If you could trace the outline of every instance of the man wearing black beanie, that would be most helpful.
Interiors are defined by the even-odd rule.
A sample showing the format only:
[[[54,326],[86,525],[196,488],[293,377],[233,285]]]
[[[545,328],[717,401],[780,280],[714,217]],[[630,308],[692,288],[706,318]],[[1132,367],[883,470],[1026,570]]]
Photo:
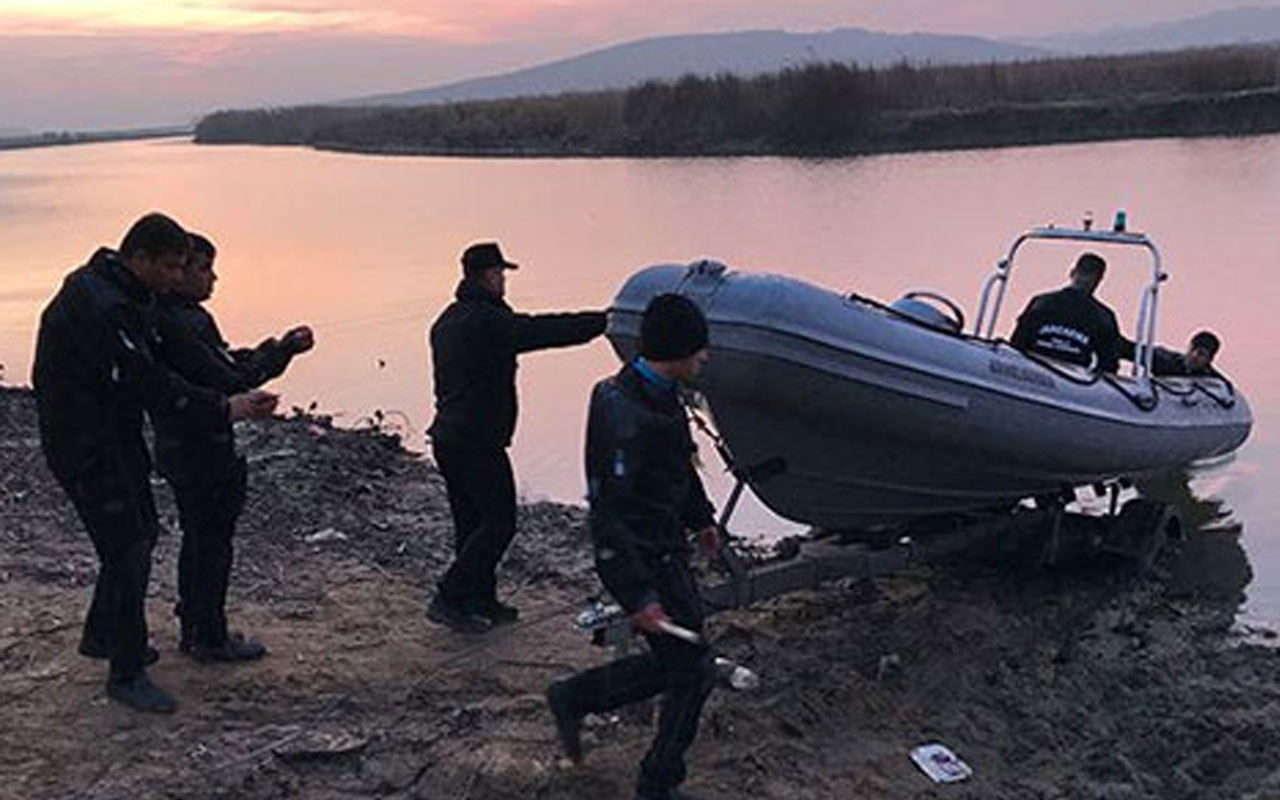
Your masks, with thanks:
[[[681,295],[663,294],[654,298],[647,307],[641,321],[641,356],[649,362],[667,362],[680,361],[708,347],[708,330],[705,318],[699,308],[691,301]]]
[[[434,458],[445,480],[454,527],[455,560],[442,578],[427,611],[429,619],[462,633],[483,633],[497,624],[514,622],[519,614],[515,608],[499,601],[496,592],[496,569],[515,533],[516,503],[513,472],[506,449],[510,444],[517,418],[516,371],[518,354],[585,343],[604,333],[607,316],[599,311],[534,315],[515,312],[505,301],[505,272],[519,268],[505,259],[497,243],[483,242],[469,246],[462,255],[463,278],[456,291],[456,299],[440,315],[430,330],[436,404],[436,415],[429,430]]]
[[[713,655],[707,646],[668,635],[664,630],[670,623],[701,634],[704,615],[690,563],[689,535],[694,531],[704,555],[710,555],[718,545],[713,512],[693,463],[695,449],[680,396],[680,385],[696,378],[708,359],[708,326],[700,309],[685,297],[666,293],[651,300],[641,320],[641,355],[593,388],[589,414],[586,457],[590,509],[589,524],[594,546],[596,567],[603,584],[629,614],[648,642],[649,652],[619,660],[552,684],[546,694],[565,753],[574,761],[581,759],[580,722],[587,713],[601,713],[663,694],[658,732],[640,767],[636,800],[678,800],[684,796],[676,790],[685,777],[684,754],[696,735],[700,712],[716,680]]]

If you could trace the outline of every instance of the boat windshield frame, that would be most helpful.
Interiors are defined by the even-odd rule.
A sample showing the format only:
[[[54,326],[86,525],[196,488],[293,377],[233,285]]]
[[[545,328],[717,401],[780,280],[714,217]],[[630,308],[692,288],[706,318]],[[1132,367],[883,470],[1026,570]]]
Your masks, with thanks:
[[[1006,256],[997,263],[995,270],[983,283],[979,301],[979,309],[971,334],[980,339],[992,340],[1016,255],[1025,243],[1034,241],[1079,242],[1144,248],[1152,256],[1152,266],[1150,280],[1142,291],[1137,318],[1134,361],[1131,370],[1131,376],[1136,379],[1149,381],[1156,338],[1156,325],[1160,285],[1169,277],[1163,270],[1161,254],[1155,244],[1143,233],[1136,232],[1048,227],[1029,229],[1016,238]]]

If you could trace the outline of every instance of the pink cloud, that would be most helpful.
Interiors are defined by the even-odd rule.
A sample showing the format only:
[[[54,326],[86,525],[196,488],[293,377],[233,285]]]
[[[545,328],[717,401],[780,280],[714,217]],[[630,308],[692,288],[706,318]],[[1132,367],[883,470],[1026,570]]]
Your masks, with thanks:
[[[470,42],[534,38],[554,33],[613,40],[662,33],[771,27],[805,29],[857,26],[897,32],[917,31],[1007,35],[1052,33],[1081,28],[1093,29],[1171,19],[1239,6],[1246,0],[1165,0],[1157,5],[1143,0],[1043,0],[1030,5],[1024,0],[726,0],[408,0],[365,0],[358,6],[336,0],[236,0],[228,5],[244,10],[323,16],[341,13],[352,14],[353,25],[363,30],[432,36]]]
[[[1031,4],[1019,0],[693,0],[387,0],[205,0],[170,6],[170,13],[199,12],[200,27],[214,25],[220,7],[229,21],[237,20],[255,30],[310,28],[355,33],[420,36],[473,43],[572,35],[611,41],[661,33],[772,27],[798,29],[856,26],[892,31],[958,32],[993,35],[1035,34],[1140,23],[1191,15],[1237,6],[1246,0],[1164,0],[1158,4],[1137,0],[1045,0]],[[65,18],[0,13],[0,26],[7,34],[81,29],[80,24]],[[116,31],[128,30],[114,22]]]

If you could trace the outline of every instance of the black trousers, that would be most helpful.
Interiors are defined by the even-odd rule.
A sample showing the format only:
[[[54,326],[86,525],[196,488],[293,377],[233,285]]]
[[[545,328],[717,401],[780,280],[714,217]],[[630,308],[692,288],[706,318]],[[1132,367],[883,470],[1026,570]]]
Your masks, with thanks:
[[[454,527],[455,559],[437,585],[441,598],[451,604],[468,607],[481,607],[496,600],[496,569],[514,536],[516,524],[515,493],[513,472],[506,450],[498,448],[475,449],[433,442],[433,454],[445,481]]]
[[[238,458],[228,469],[209,472],[224,476],[214,480],[174,479],[170,480],[178,507],[182,536],[178,570],[178,614],[181,618],[184,643],[216,647],[227,639],[226,598],[233,558],[233,540],[236,524],[245,502],[247,469],[243,458]]]
[[[701,711],[715,683],[714,658],[706,645],[694,645],[673,637],[645,632],[649,652],[620,659],[603,666],[576,674],[565,682],[571,709],[579,715],[606,712],[662,694],[657,734],[640,766],[638,789],[643,794],[658,796],[680,784],[686,776],[684,755],[696,737]],[[702,631],[704,617],[697,587],[686,558],[674,554],[653,566],[661,605],[675,623],[698,632]]]
[[[119,677],[141,672],[148,638],[145,610],[145,599],[150,576],[151,558],[159,528],[158,519],[150,484],[150,470],[145,458],[111,454],[83,473],[59,480],[72,502],[93,543],[100,565],[92,600],[84,625],[83,640],[110,654],[111,672]]]

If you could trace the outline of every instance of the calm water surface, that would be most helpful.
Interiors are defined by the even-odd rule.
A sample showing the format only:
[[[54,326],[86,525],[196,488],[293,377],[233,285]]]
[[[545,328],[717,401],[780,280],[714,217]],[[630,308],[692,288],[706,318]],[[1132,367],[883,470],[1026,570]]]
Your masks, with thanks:
[[[140,212],[161,208],[218,242],[220,279],[212,306],[232,342],[251,342],[302,321],[314,324],[319,344],[276,385],[290,405],[316,404],[345,424],[359,424],[379,409],[406,429],[417,447],[430,416],[430,371],[424,331],[455,289],[458,253],[470,241],[495,238],[523,268],[509,277],[509,299],[517,308],[534,311],[605,307],[627,274],[650,263],[712,257],[742,269],[785,272],[826,286],[890,300],[913,287],[946,292],[973,314],[980,281],[1020,230],[1049,222],[1074,226],[1088,209],[1103,223],[1117,207],[1127,209],[1131,229],[1148,232],[1160,247],[1172,277],[1161,300],[1160,339],[1177,344],[1206,324],[1227,342],[1220,363],[1250,397],[1256,421],[1253,437],[1235,461],[1194,481],[1199,497],[1221,499],[1245,527],[1244,542],[1256,575],[1249,591],[1249,616],[1280,622],[1280,500],[1271,497],[1279,458],[1280,358],[1277,351],[1280,244],[1274,213],[1280,206],[1280,136],[1239,139],[1166,140],[832,160],[478,160],[352,156],[293,149],[202,147],[175,140],[0,152],[0,360],[8,384],[27,383],[36,317],[62,276],[101,243],[111,244]],[[587,347],[526,356],[521,363],[522,418],[513,451],[521,490],[528,496],[578,501],[582,494],[580,455],[587,393],[593,381],[617,367],[611,349],[602,339]],[[1060,284],[1075,252],[1049,246],[1021,258],[1000,331],[1029,293]],[[1144,262],[1116,254],[1103,291],[1131,334]],[[754,505],[737,518],[743,530],[777,531],[786,527]],[[713,493],[724,498],[727,484],[712,473]]]

